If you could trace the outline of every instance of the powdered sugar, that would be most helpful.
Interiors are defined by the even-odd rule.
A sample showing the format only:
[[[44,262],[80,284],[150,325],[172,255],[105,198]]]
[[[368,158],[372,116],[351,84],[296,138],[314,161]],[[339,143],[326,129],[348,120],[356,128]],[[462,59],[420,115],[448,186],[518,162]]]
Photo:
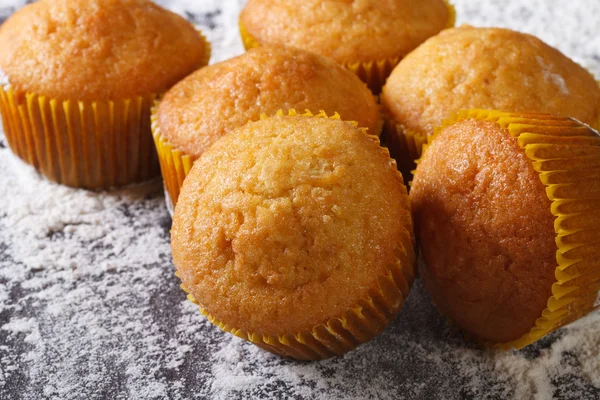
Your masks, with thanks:
[[[281,359],[213,327],[185,297],[173,272],[168,237],[170,219],[164,205],[162,186],[158,181],[108,193],[99,193],[70,189],[46,181],[12,155],[0,138],[0,399],[25,398],[90,399],[215,398],[219,399],[276,398],[354,399],[359,398],[406,399],[513,398],[600,398],[600,315],[598,311],[519,352],[498,353],[482,351],[464,341],[460,333],[445,323],[432,306],[420,283],[416,284],[401,314],[379,338],[340,358],[311,363]],[[571,56],[579,57],[587,67],[600,73],[600,45],[595,29],[600,6],[581,0],[550,6],[543,0],[522,2],[460,0],[455,2],[460,22],[510,26],[536,33]],[[212,40],[217,60],[243,51],[235,27],[240,1],[166,1],[161,2],[181,13],[188,12]],[[549,23],[553,17],[562,19],[560,24]]]

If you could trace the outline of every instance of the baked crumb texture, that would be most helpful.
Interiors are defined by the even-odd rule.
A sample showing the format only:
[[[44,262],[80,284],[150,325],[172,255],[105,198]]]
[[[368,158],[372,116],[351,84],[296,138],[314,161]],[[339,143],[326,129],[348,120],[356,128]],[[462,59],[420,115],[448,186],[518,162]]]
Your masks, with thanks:
[[[300,117],[293,109],[285,117],[282,112],[276,116],[249,123],[222,138],[196,161],[183,186],[173,221],[172,238],[173,258],[184,289],[213,324],[270,352],[299,359],[321,359],[342,354],[371,339],[382,331],[402,307],[414,278],[415,252],[409,201],[402,178],[388,152],[380,146],[378,138],[334,116],[304,114]]]
[[[257,47],[263,44],[281,44],[303,49],[332,58],[358,75],[375,94],[379,93],[387,77],[402,58],[424,41],[444,29],[455,26],[455,8],[446,0],[428,0],[424,1],[404,0],[369,0],[354,2],[331,2],[324,4],[316,0],[283,2],[270,0],[250,0],[240,14],[239,27],[241,36],[246,49]]]
[[[446,30],[428,40],[404,58],[392,72],[382,92],[381,101],[385,121],[384,130],[385,141],[405,176],[414,166],[414,160],[420,157],[422,146],[438,125],[460,110],[476,108],[520,112],[531,112],[555,114],[578,119],[596,129],[600,129],[600,88],[590,73],[557,50],[531,35],[506,29],[463,26]]]
[[[171,88],[153,110],[152,127],[166,188],[175,205],[183,180],[189,171],[192,160],[196,159],[216,141],[230,131],[251,121],[259,120],[262,113],[271,116],[281,109],[309,110],[315,114],[322,110],[328,114],[338,113],[342,119],[356,121],[360,127],[367,128],[369,134],[379,135],[382,123],[376,99],[360,79],[331,59],[301,50],[282,46],[266,45],[249,51],[240,56],[198,70]]]
[[[0,88],[0,109],[7,141],[13,152],[48,178],[65,185],[90,189],[103,189],[143,181],[158,175],[160,170],[150,128],[150,110],[156,97],[193,70],[208,63],[211,47],[204,37],[186,20],[146,0],[125,0],[116,2],[108,0],[41,0],[19,10],[0,27],[0,67],[10,82]]]
[[[531,113],[513,113],[475,109],[461,112],[438,128],[425,145],[422,157],[418,160],[411,191],[411,199],[416,228],[424,260],[420,272],[426,287],[439,310],[477,341],[502,349],[518,349],[528,345],[562,326],[583,316],[599,306],[595,304],[600,287],[600,136],[591,128],[571,118]]]

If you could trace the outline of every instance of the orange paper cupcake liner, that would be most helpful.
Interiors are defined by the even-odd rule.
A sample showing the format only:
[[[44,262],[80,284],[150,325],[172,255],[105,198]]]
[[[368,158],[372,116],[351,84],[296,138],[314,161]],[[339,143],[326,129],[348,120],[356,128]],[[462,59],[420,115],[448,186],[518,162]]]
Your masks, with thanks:
[[[0,92],[0,107],[7,142],[14,153],[49,179],[68,186],[92,189],[103,189],[149,179],[158,175],[158,164],[150,133],[150,111],[155,95],[112,101],[89,101],[59,100],[31,93],[20,92],[5,86]]]
[[[353,61],[342,63],[345,67],[355,73],[371,90],[375,94],[379,94],[387,79],[395,67],[401,60],[401,56],[369,61]],[[239,30],[245,49],[248,50],[262,45],[257,39],[250,34],[242,22],[240,17],[239,24]],[[456,17],[456,12],[454,7],[446,0],[444,0],[447,6],[449,13],[449,17],[446,28],[450,28],[455,25]]]
[[[190,294],[182,283],[181,287],[187,294],[188,300],[197,305],[200,311],[213,324],[225,331],[250,342],[267,351],[286,357],[290,357],[302,360],[319,360],[343,354],[370,340],[379,334],[391,321],[403,305],[415,277],[414,267],[416,260],[414,249],[415,238],[412,232],[411,221],[407,219],[407,225],[405,241],[396,251],[396,262],[390,266],[387,273],[378,277],[376,285],[352,306],[340,315],[329,319],[320,324],[300,332],[293,332],[277,335],[271,335],[258,332],[253,332],[230,325],[214,316]],[[287,112],[279,111],[276,116],[284,115],[322,118],[341,119],[337,113],[330,117],[323,112],[314,115],[308,111],[299,115],[294,109]],[[368,135],[374,141],[379,143],[378,136]],[[381,149],[389,158],[389,154],[385,148]],[[402,176],[398,173],[397,177],[402,183]],[[260,119],[267,119],[267,115],[262,115]],[[349,122],[356,126],[356,122]]]
[[[517,339],[506,343],[483,343],[499,349],[519,349],[535,342],[544,336],[600,307],[600,202],[600,134],[589,127],[571,118],[532,113],[514,113],[474,109],[459,112],[455,117],[444,122],[429,140],[429,144],[446,127],[462,120],[475,119],[493,122],[508,130],[511,135],[517,139],[520,146],[532,163],[546,189],[546,193],[551,202],[551,211],[554,216],[557,248],[556,257],[555,281],[551,288],[552,296],[548,299],[546,307],[529,332]],[[426,151],[427,143],[422,151]]]
[[[152,108],[151,117],[151,125],[152,133],[160,164],[160,169],[163,177],[167,200],[167,204],[171,213],[175,206],[184,181],[197,157],[192,156],[179,149],[171,143],[162,135],[158,122],[157,112],[159,101],[157,100]],[[315,116],[321,116],[325,115],[324,110]],[[304,113],[312,115],[308,109]],[[276,115],[282,115],[280,110]],[[294,109],[289,112],[296,112]],[[335,114],[339,119],[339,114]]]

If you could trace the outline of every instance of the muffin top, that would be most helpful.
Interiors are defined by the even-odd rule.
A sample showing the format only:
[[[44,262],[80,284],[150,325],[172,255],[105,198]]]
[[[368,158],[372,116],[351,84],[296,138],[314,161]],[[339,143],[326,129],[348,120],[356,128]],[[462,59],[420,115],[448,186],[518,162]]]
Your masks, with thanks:
[[[425,284],[438,308],[466,331],[491,342],[505,342],[519,338],[533,327],[545,308],[555,279],[554,272],[557,265],[554,223],[550,202],[537,172],[516,139],[507,130],[492,122],[465,119],[441,131],[425,151],[416,170],[411,190],[411,197],[417,234],[422,244],[422,252],[426,265],[420,272]]]
[[[340,316],[376,287],[379,276],[389,273],[403,247],[413,261],[412,226],[406,189],[393,163],[374,137],[346,122],[332,119],[284,116],[252,122],[223,137],[196,161],[184,183],[175,212],[171,237],[174,262],[184,286],[211,315],[235,328],[271,335],[299,332]]]
[[[381,60],[404,56],[428,38],[454,23],[453,16],[447,3],[443,0],[360,0],[356,1],[288,0],[249,0],[241,14],[241,22],[250,35],[263,44],[268,43],[284,44],[300,48],[330,57],[341,63]]]
[[[600,111],[600,89],[591,74],[558,51],[532,36],[504,29],[463,27],[446,30],[428,40],[400,62],[388,79],[382,93],[382,104],[392,118],[406,129],[428,135],[446,118],[461,109],[480,108],[509,111],[540,112],[574,117],[586,123],[595,125]]]
[[[344,119],[357,121],[360,127],[367,127],[372,134],[378,134],[379,110],[373,95],[359,78],[330,59],[300,50],[278,46],[267,46],[253,49],[238,57],[198,70],[168,91],[158,108],[157,119],[161,134],[176,147],[197,158],[219,138],[231,130],[252,120],[258,120],[261,114],[273,115],[280,109],[286,110],[294,108],[300,111],[308,109],[315,113],[323,110],[330,115],[336,112]]]
[[[191,24],[175,14],[163,9],[148,0],[40,0],[19,10],[0,27],[0,65],[16,89],[62,99],[95,100],[118,99],[163,92],[179,80],[206,62],[209,49],[204,40]]]

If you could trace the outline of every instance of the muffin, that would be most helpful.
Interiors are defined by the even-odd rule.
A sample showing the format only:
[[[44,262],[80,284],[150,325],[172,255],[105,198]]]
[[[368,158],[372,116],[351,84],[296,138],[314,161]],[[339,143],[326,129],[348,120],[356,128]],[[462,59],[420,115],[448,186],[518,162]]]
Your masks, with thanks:
[[[377,103],[368,88],[353,74],[329,59],[303,51],[279,46],[266,46],[251,50],[241,56],[200,69],[173,87],[165,96],[153,113],[153,130],[166,189],[175,205],[182,184],[193,162],[217,140],[228,132],[252,120],[259,120],[261,113],[272,115],[281,109],[309,110],[317,114],[321,109],[330,114],[339,113],[342,119],[358,121],[359,126],[368,128],[370,134],[379,134],[381,123]]]
[[[426,288],[440,311],[476,340],[502,348],[519,348],[532,343],[552,331],[586,314],[599,305],[597,301],[600,284],[600,249],[597,245],[600,231],[600,137],[597,132],[573,119],[541,114],[472,110],[463,112],[439,129],[424,151],[417,165],[410,195],[423,262],[419,271]]]
[[[381,100],[386,120],[385,137],[390,147],[390,151],[404,171],[414,167],[413,160],[419,157],[422,145],[444,119],[462,109],[476,108],[495,109],[517,112],[540,112],[573,117],[593,126],[597,125],[600,114],[600,89],[591,74],[559,52],[533,36],[505,29],[464,27],[446,30],[427,41],[402,60],[391,74],[382,92]]]
[[[7,80],[0,91],[0,108],[7,140],[13,152],[52,181],[75,187],[101,189],[145,180],[159,174],[159,167],[150,129],[150,109],[155,98],[183,77],[207,63],[210,52],[209,45],[198,31],[182,18],[146,0],[40,0],[19,10],[0,27],[0,67]]]
[[[455,15],[454,10],[446,0],[366,0],[351,2],[308,0],[249,0],[240,17],[240,30],[246,49],[263,44],[281,44],[296,47],[329,57],[350,69],[366,82],[375,93],[379,92],[387,77],[396,64],[407,54],[428,38],[449,27],[454,26]]]
[[[289,116],[280,115],[247,124],[224,136],[197,160],[184,184],[175,212],[171,236],[174,262],[182,284],[209,320],[221,328],[274,353],[300,359],[321,359],[344,353],[376,336],[393,318],[402,306],[414,277],[413,233],[408,198],[401,176],[386,150],[380,147],[377,137],[341,120],[294,115],[293,110]]]

